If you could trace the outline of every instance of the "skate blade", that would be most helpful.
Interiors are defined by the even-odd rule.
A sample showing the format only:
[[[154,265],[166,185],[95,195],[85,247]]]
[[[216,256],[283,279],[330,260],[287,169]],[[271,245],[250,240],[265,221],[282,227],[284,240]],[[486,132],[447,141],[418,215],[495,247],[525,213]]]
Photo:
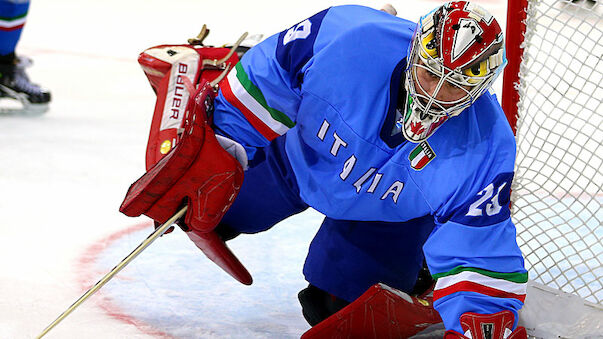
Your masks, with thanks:
[[[0,85],[0,115],[23,115],[34,116],[43,114],[49,110],[49,103],[31,103],[25,94],[17,92],[3,85]]]
[[[12,98],[5,97],[0,99],[0,116],[36,116],[41,115],[45,113],[49,110],[49,103],[36,104],[30,103],[26,100],[25,101]]]

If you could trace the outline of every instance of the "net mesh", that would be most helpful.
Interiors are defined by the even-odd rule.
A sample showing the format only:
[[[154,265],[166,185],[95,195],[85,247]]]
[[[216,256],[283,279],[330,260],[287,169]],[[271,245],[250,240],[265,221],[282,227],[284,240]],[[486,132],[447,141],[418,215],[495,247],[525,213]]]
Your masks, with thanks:
[[[600,3],[588,0],[577,1],[561,0],[530,0],[528,6],[526,38],[524,44],[524,59],[521,66],[520,74],[517,135],[518,148],[515,180],[513,184],[513,218],[518,230],[518,241],[524,254],[531,279],[564,291],[577,294],[589,301],[600,304],[603,300],[603,225],[603,189],[603,150],[602,111],[603,89],[603,25]]]

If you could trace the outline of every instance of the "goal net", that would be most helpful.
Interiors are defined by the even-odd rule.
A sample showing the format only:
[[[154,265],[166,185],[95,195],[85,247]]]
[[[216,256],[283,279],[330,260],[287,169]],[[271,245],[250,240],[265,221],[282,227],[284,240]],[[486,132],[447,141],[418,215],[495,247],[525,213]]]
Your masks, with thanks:
[[[507,55],[509,63],[505,71],[503,87],[503,107],[512,125],[516,128],[517,150],[516,172],[512,190],[512,216],[517,228],[519,244],[525,257],[530,279],[560,290],[578,295],[587,301],[601,305],[603,301],[603,173],[603,133],[602,129],[603,115],[603,30],[602,9],[597,0],[509,0],[507,24]]]

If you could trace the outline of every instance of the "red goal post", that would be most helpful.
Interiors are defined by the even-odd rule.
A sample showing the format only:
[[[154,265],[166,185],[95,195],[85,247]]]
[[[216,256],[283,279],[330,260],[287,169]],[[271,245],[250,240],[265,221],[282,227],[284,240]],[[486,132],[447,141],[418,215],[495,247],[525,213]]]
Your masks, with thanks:
[[[523,49],[522,45],[525,28],[526,11],[528,0],[509,0],[507,10],[506,46],[506,55],[508,63],[504,72],[503,81],[503,93],[501,103],[504,111],[515,134],[516,131],[517,117],[517,104],[519,100],[519,94],[514,85],[519,83],[519,75],[520,65],[523,53]]]

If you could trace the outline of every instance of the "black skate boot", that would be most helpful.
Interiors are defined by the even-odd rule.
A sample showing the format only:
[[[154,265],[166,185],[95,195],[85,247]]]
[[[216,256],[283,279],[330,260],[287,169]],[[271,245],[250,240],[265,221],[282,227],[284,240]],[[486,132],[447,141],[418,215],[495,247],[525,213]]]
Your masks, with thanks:
[[[31,60],[23,57],[16,57],[14,53],[0,57],[0,97],[5,97],[20,101],[22,107],[18,108],[4,108],[0,107],[0,112],[5,113],[43,113],[47,111],[51,96],[50,92],[31,82],[25,72],[25,68],[31,65]]]

